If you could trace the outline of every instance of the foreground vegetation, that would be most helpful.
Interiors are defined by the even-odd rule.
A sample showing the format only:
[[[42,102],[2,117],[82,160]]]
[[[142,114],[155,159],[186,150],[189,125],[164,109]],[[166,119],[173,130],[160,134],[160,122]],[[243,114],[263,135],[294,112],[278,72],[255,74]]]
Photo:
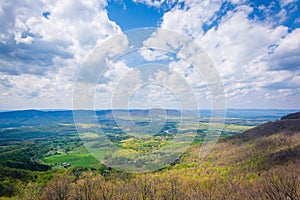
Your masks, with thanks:
[[[197,157],[199,149],[197,145],[193,146],[181,159],[178,163],[168,167],[158,172],[143,174],[131,174],[123,173],[107,169],[102,171],[98,170],[78,169],[71,169],[60,171],[56,171],[50,181],[43,185],[38,182],[31,182],[18,188],[18,194],[17,198],[24,199],[141,199],[275,199],[299,199],[300,185],[299,151],[300,137],[299,133],[287,136],[285,131],[268,137],[264,137],[248,142],[244,142],[241,147],[240,140],[224,141],[218,144],[213,152],[203,159]]]
[[[1,147],[0,195],[16,199],[51,199],[55,200],[72,199],[215,199],[300,199],[300,123],[299,114],[286,117],[282,120],[264,124],[240,134],[234,134],[250,128],[239,125],[226,125],[225,133],[212,152],[204,158],[199,159],[199,151],[202,145],[200,136],[180,159],[156,172],[139,174],[120,172],[98,163],[85,149],[76,135],[72,126],[64,124],[55,125],[56,134],[52,135],[55,130],[46,129],[50,134],[42,139],[32,139],[32,135],[26,130],[28,138],[17,141],[17,137],[5,140],[10,144]],[[142,146],[148,142],[139,139],[121,138],[113,137],[116,144],[121,145],[125,150],[129,148],[136,151],[146,151]],[[46,127],[42,126],[36,132],[44,136]],[[21,131],[24,127],[13,130],[16,135]]]
[[[299,169],[294,165],[290,165],[283,167],[279,167],[273,168],[259,175],[244,176],[244,174],[230,171],[228,172],[222,172],[215,168],[210,167],[205,170],[205,174],[199,174],[200,170],[189,167],[189,170],[193,170],[196,175],[190,176],[183,173],[187,170],[176,169],[157,173],[137,175],[121,174],[112,174],[108,176],[101,175],[97,172],[83,172],[78,178],[70,172],[65,172],[62,174],[57,174],[43,187],[35,183],[30,183],[24,188],[20,188],[20,192],[17,198],[24,199],[51,199],[55,200],[60,199],[129,199],[135,200],[140,199],[229,199],[299,199]],[[226,175],[221,173],[227,173]]]

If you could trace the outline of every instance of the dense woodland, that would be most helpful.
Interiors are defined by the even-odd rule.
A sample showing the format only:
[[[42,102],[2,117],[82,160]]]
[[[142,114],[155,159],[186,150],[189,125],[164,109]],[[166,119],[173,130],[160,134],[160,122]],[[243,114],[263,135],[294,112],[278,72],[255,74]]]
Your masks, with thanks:
[[[285,116],[280,120],[267,123],[239,134],[223,137],[217,144],[212,152],[204,158],[199,159],[199,150],[202,142],[194,143],[184,155],[177,161],[156,172],[139,174],[120,172],[102,165],[98,167],[79,167],[73,166],[66,168],[52,168],[39,160],[26,162],[16,159],[11,163],[1,155],[0,194],[3,198],[22,199],[51,199],[56,200],[79,199],[85,200],[92,199],[173,199],[259,199],[300,199],[300,113]],[[34,144],[29,143],[19,150],[25,160],[29,152],[37,150]],[[74,137],[68,137],[68,141],[60,143],[61,146],[66,145],[70,149],[74,148],[79,141]],[[16,155],[6,149],[7,156]],[[17,151],[11,147],[1,147],[1,151],[7,148]],[[44,140],[46,147],[49,140]]]

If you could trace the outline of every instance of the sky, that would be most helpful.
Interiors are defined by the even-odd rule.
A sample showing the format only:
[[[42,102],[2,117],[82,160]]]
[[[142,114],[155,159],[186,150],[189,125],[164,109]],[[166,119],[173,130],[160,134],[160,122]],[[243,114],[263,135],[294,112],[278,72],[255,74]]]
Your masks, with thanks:
[[[114,39],[128,36],[128,31],[134,34],[138,28],[152,27],[160,33],[164,30],[172,31],[182,36],[182,41],[189,39],[200,47],[214,67],[215,80],[221,80],[227,108],[300,109],[300,0],[156,0],[56,0],[52,1],[16,0],[0,0],[0,110],[33,109],[73,109],[74,88],[82,72],[82,66],[86,65],[97,48],[116,53],[123,43]],[[95,108],[100,109],[112,108],[113,95],[120,97],[125,86],[130,87],[139,83],[139,88],[133,88],[126,102],[131,108],[158,107],[176,107],[180,104],[179,97],[186,96],[182,101],[189,101],[188,96],[194,95],[199,108],[210,108],[214,92],[208,87],[209,78],[205,75],[212,72],[199,72],[188,60],[178,59],[178,54],[169,56],[166,52],[141,46],[139,50],[112,61],[97,84],[97,88],[93,93]],[[153,44],[159,45],[179,35],[168,33],[157,37]],[[155,84],[140,84],[147,77],[147,81]],[[109,48],[109,42],[116,45]],[[134,69],[133,65],[143,65]],[[152,43],[147,40],[143,44]]]

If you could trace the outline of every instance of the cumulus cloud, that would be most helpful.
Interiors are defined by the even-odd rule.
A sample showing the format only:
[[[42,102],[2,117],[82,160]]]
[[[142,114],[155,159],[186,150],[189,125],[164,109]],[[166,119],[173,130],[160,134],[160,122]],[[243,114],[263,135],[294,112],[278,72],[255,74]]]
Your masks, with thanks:
[[[300,65],[300,28],[297,29],[299,16],[294,17],[293,24],[289,24],[290,15],[297,15],[298,8],[296,0],[281,0],[260,4],[245,0],[148,0],[133,0],[137,3],[143,3],[165,12],[160,25],[161,29],[170,29],[196,41],[207,53],[215,64],[224,84],[225,91],[229,107],[273,107],[287,105],[294,107],[300,107],[296,100],[300,97],[299,81]],[[72,85],[79,67],[94,48],[108,38],[114,35],[121,34],[121,30],[116,23],[109,20],[105,7],[108,3],[104,0],[98,0],[84,1],[80,0],[48,1],[26,1],[14,0],[8,1],[0,0],[0,89],[2,94],[0,100],[2,107],[6,109],[15,108],[17,104],[27,108],[34,107],[64,107],[71,105]],[[151,62],[168,60],[168,67],[181,75],[185,79],[174,79],[175,75],[159,73],[153,80],[180,87],[180,81],[184,81],[193,88],[195,94],[206,98],[210,95],[202,75],[191,66],[176,59],[164,50],[175,50],[175,55],[179,56],[185,52],[180,52],[182,38],[172,41],[171,35],[157,34],[153,40],[149,40],[144,43],[145,48],[139,51],[140,57],[131,63],[141,63],[145,60]],[[106,95],[112,93],[118,82],[124,76],[132,71],[125,61],[118,61],[113,63],[103,76],[103,82],[99,84],[97,89],[102,105],[108,105]],[[108,53],[112,57],[128,47],[128,40],[114,41],[122,45],[107,45]],[[96,80],[100,77],[96,66],[87,69],[81,78],[85,81]],[[160,93],[159,87],[149,87],[142,94],[157,100]],[[161,52],[153,51],[150,47],[162,45],[162,41],[170,42]],[[202,60],[191,56],[194,65]],[[110,64],[111,60],[103,60],[103,64]],[[134,77],[139,81],[141,77],[136,73]],[[187,53],[194,54],[193,49],[188,49]],[[100,48],[97,53],[102,53]]]
[[[213,18],[214,14],[219,10],[222,4],[221,0],[212,1],[208,0],[204,1],[189,0],[184,2],[183,8],[178,7],[174,7],[171,11],[166,13],[163,18],[161,26],[163,28],[172,30],[180,32],[192,37],[194,37],[200,34],[203,34],[202,26],[206,23],[210,23]]]
[[[246,65],[257,60],[268,51],[268,49],[271,45],[276,44],[280,41],[282,37],[286,36],[288,30],[286,27],[280,26],[273,29],[270,25],[248,20],[248,9],[243,9],[236,12],[230,12],[223,19],[217,29],[210,29],[205,35],[197,36],[197,41],[203,46],[216,62],[220,72],[224,77],[233,75],[238,71],[240,72],[245,70]]]
[[[300,69],[300,39],[299,41],[300,35],[300,27],[289,34],[277,44],[277,48],[273,51],[269,53],[268,58],[268,65],[270,70],[282,70],[299,71]]]
[[[98,43],[109,36],[121,32],[116,24],[110,21],[104,8],[106,1],[70,1],[71,0],[46,2],[41,1],[37,2],[31,1],[28,2],[15,0],[16,1],[6,1],[1,4],[0,14],[1,18],[0,38],[1,60],[1,71],[10,74],[20,74],[24,73],[35,74],[41,74],[46,73],[49,69],[54,70],[58,67],[55,62],[55,58],[72,59],[77,59],[78,62],[82,61],[90,50]],[[44,12],[48,13],[45,18]]]
[[[82,0],[46,1],[22,1],[18,0],[6,1],[0,1],[0,68],[1,74],[7,78],[1,80],[2,92],[1,105],[7,109],[14,109],[21,105],[25,108],[36,107],[46,108],[65,107],[70,108],[72,98],[72,88],[76,73],[80,66],[94,47],[98,45],[107,38],[117,34],[121,33],[120,28],[113,22],[109,20],[105,8],[107,2],[104,0],[80,1]]]
[[[72,92],[73,84],[57,75],[56,77],[38,76],[31,74],[13,75],[9,75],[1,74],[1,81],[0,88],[1,94],[0,101],[3,109],[13,109],[36,108],[53,108],[53,109],[61,107],[71,109],[70,104],[70,100],[72,97]],[[67,102],[69,105],[66,105]]]
[[[228,105],[229,106],[245,107],[245,105],[261,107],[265,107],[268,103],[259,104],[264,101],[256,101],[253,97],[253,102],[249,103],[245,99],[256,95],[261,95],[269,90],[269,97],[273,94],[299,96],[299,90],[297,83],[293,81],[299,72],[300,44],[299,45],[300,38],[298,29],[290,31],[290,28],[283,24],[288,17],[288,11],[295,12],[295,1],[281,1],[279,10],[275,12],[273,7],[277,5],[271,3],[268,7],[261,4],[259,8],[254,5],[249,3],[240,1],[231,1],[230,5],[227,1],[192,1],[185,1],[185,8],[175,8],[164,15],[161,27],[173,30],[192,37],[199,45],[205,49],[216,65],[224,84]],[[244,106],[238,102],[245,102]],[[232,9],[227,9],[229,5]],[[259,9],[261,14],[257,13]],[[291,100],[292,98],[284,98]],[[280,77],[281,80],[276,80]]]

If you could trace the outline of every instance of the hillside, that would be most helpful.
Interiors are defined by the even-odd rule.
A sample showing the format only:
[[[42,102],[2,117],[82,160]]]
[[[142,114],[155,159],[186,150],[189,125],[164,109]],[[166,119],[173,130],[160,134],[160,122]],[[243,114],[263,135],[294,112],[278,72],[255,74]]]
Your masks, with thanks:
[[[276,134],[281,133],[292,135],[300,131],[300,112],[296,112],[298,113],[293,113],[286,116],[284,116],[279,120],[272,122],[265,123],[254,128],[246,131],[242,134],[236,135],[230,138],[226,138],[230,140],[235,138],[239,138],[243,140],[247,141],[259,138],[260,137],[265,137]]]
[[[220,140],[206,157],[199,159],[201,143],[197,143],[191,146],[187,152],[175,163],[168,165],[163,169],[155,172],[143,174],[134,174],[119,172],[109,168],[103,169],[79,168],[73,167],[66,169],[35,173],[35,178],[28,182],[33,174],[26,175],[26,182],[15,186],[17,192],[13,193],[19,199],[87,199],[159,199],[185,199],[189,200],[200,199],[271,199],[275,200],[282,199],[300,199],[300,121],[300,112],[287,115],[273,122],[268,122],[239,134],[226,137]],[[21,170],[13,173],[26,173]]]
[[[269,122],[248,130],[243,133],[232,136],[225,139],[228,142],[234,143],[242,145],[252,143],[257,150],[263,150],[264,158],[268,165],[277,164],[283,164],[289,162],[300,162],[300,112],[297,112],[284,116],[279,120],[273,122]]]

